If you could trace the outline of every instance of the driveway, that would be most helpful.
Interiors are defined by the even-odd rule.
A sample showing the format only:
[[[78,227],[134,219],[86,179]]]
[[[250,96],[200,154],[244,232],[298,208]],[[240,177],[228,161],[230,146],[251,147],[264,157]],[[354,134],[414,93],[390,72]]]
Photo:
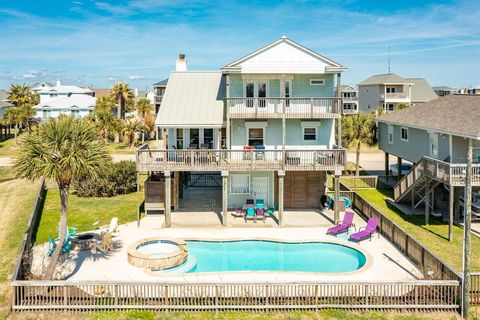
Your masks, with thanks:
[[[384,152],[380,151],[376,151],[374,152],[364,152],[360,153],[360,166],[370,175],[385,175],[385,156]],[[356,159],[356,155],[355,152],[347,152],[347,161],[350,162],[355,163]],[[394,156],[390,155],[389,160],[390,164],[396,164],[398,159]]]

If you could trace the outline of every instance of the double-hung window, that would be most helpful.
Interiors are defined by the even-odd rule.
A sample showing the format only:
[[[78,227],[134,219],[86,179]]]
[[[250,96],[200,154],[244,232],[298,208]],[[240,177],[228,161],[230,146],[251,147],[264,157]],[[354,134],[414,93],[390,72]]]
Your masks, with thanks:
[[[317,128],[313,127],[304,127],[303,130],[303,140],[306,141],[315,141],[317,138]]]
[[[246,174],[231,174],[230,179],[230,193],[233,194],[249,194],[250,192],[250,175]]]
[[[401,130],[401,140],[404,141],[408,142],[408,128],[402,127]]]
[[[394,141],[393,136],[393,125],[388,125],[388,142],[389,144],[393,144]]]
[[[263,146],[264,144],[264,132],[265,128],[248,128],[248,145],[251,146]]]

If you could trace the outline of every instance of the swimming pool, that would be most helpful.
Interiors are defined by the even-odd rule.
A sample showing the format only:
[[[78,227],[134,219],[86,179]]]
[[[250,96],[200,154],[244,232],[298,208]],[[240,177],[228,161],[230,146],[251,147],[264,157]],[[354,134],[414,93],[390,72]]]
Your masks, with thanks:
[[[192,273],[215,272],[250,271],[285,271],[308,272],[337,273],[356,271],[364,266],[366,262],[366,256],[361,252],[351,247],[339,244],[327,242],[282,242],[262,240],[211,241],[203,241],[191,240],[186,241],[189,257],[183,265],[170,269],[167,273]]]

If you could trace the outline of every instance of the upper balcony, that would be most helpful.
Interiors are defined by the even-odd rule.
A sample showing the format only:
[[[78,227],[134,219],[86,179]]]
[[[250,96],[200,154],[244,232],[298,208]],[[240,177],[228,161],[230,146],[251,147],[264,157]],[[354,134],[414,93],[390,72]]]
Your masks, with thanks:
[[[342,99],[334,97],[310,97],[312,98],[300,97],[283,98],[277,97],[255,98],[226,98],[227,117],[234,119],[256,119],[287,118],[307,119],[312,118],[337,118],[341,116],[341,111]]]
[[[343,98],[343,102],[346,103],[358,103],[358,96],[353,97],[349,97],[345,96]]]
[[[410,97],[408,93],[402,92],[396,92],[394,93],[384,93],[380,94],[380,99],[387,101],[394,102],[406,102],[410,101]]]
[[[290,149],[286,150],[257,150],[253,149],[243,150],[188,149],[178,150],[173,149],[165,150],[151,150],[143,146],[136,151],[136,161],[137,171],[145,172],[164,171],[275,171],[279,170],[288,171],[327,171],[344,170],[346,158],[346,153],[345,149],[336,147],[332,149],[304,150]]]

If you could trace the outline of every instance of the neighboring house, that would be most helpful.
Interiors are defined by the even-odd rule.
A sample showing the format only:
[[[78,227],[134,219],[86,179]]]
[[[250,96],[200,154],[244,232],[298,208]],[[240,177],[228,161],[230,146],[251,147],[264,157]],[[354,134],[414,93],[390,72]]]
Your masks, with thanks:
[[[401,105],[405,105],[412,106],[432,100],[437,98],[436,94],[425,79],[421,78],[404,78],[393,73],[389,73],[372,76],[358,84],[359,106],[359,110],[363,112],[370,112],[378,110],[391,111],[396,110]]]
[[[155,124],[166,131],[166,150],[139,151],[137,166],[138,171],[163,172],[165,176],[165,193],[161,190],[159,194],[172,194],[172,206],[176,208],[178,193],[185,198],[194,183],[199,171],[209,177],[208,181],[220,181],[219,187],[208,199],[222,199],[218,202],[213,201],[209,210],[215,210],[220,204],[226,220],[225,208],[243,207],[247,199],[263,199],[269,208],[278,208],[281,225],[283,208],[320,208],[320,196],[325,193],[326,171],[339,173],[344,168],[345,150],[336,146],[335,132],[341,116],[341,98],[335,88],[341,88],[340,76],[345,67],[284,37],[243,57],[225,66],[219,71],[186,71],[186,62],[181,55],[177,65],[177,71],[171,73]],[[172,193],[170,193],[170,179],[174,180]],[[147,197],[146,205],[147,211],[151,204]],[[166,211],[169,215],[170,208],[167,203]]]
[[[92,89],[69,85],[62,85],[60,81],[57,81],[55,86],[51,86],[45,83],[42,83],[38,86],[33,87],[31,90],[32,92],[39,93],[40,97],[40,104],[42,104],[53,99],[65,97],[70,97],[76,95],[85,95],[94,96],[94,92]]]
[[[356,86],[342,86],[342,94],[343,104],[342,113],[345,114],[353,114],[358,113],[358,87]]]
[[[32,92],[40,93],[40,103],[33,107],[36,109],[37,113],[36,117],[42,120],[46,120],[52,117],[57,117],[61,114],[70,114],[76,117],[82,117],[90,113],[94,108],[96,100],[95,95],[95,91],[89,88],[84,88],[76,86],[63,85],[58,80],[55,86],[52,86],[45,83],[42,83],[31,88]]]
[[[465,88],[461,89],[459,93],[461,94],[474,95],[480,95],[480,85],[477,85],[479,86],[469,88]]]
[[[87,115],[93,111],[96,103],[96,98],[90,95],[80,94],[76,94],[71,96],[66,96],[54,99],[48,100],[47,102],[41,103],[35,106],[36,111],[38,116],[35,116],[43,121],[50,119],[58,117],[60,114],[71,115],[77,118],[81,118]]]
[[[464,182],[464,173],[466,168],[468,140],[472,142],[474,167],[473,176],[474,194],[479,195],[474,198],[474,202],[478,202],[477,218],[480,219],[480,96],[456,95],[450,95],[423,104],[421,108],[409,108],[393,112],[377,118],[378,124],[379,148],[385,152],[386,169],[389,169],[388,154],[398,156],[400,164],[402,158],[415,163],[413,168],[394,188],[396,202],[408,202],[412,212],[423,202],[428,211],[427,215],[431,212],[441,212],[445,206],[444,219],[460,218],[458,195],[463,192]],[[444,199],[449,199],[445,204]]]
[[[448,86],[434,86],[436,87],[432,87],[432,88],[437,95],[437,96],[441,97],[455,94],[457,91],[457,90]]]
[[[168,79],[165,79],[152,85],[153,89],[153,100],[155,108],[154,109],[155,114],[158,114],[163,97],[164,96],[168,81]],[[185,58],[186,57],[182,58],[185,59]],[[186,66],[186,61],[185,64]]]
[[[94,91],[93,96],[98,99],[99,98],[103,97],[110,96],[111,89],[107,88],[93,88],[92,90]]]

